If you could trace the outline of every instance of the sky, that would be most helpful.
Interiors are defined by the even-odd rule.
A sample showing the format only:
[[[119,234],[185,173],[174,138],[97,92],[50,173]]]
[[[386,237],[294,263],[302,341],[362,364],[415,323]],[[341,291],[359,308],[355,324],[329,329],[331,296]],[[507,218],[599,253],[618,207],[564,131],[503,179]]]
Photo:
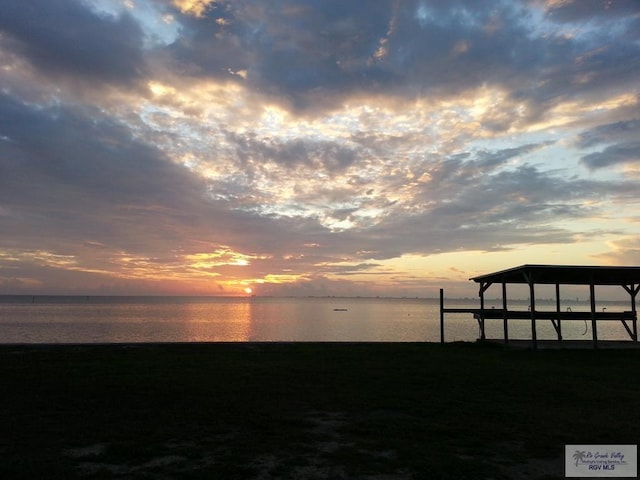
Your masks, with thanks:
[[[640,5],[637,0],[348,0],[0,0],[0,294],[314,295],[437,296],[439,287],[454,296],[478,295],[472,276],[525,264],[640,265]]]

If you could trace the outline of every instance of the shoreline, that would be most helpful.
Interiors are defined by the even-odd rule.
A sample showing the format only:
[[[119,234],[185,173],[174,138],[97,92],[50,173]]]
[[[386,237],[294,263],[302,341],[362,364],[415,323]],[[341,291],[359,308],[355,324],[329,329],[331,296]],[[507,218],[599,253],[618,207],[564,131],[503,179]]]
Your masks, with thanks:
[[[13,347],[21,347],[37,349],[74,348],[143,348],[205,346],[243,346],[250,347],[274,345],[285,346],[301,345],[332,346],[370,346],[395,345],[416,346],[420,345],[431,346],[470,346],[474,345],[499,348],[510,350],[533,350],[532,339],[511,339],[505,344],[504,340],[499,338],[490,338],[483,340],[478,339],[473,341],[458,340],[442,343],[438,341],[354,341],[350,340],[344,341],[265,340],[237,341],[181,341],[123,342],[55,342],[33,343],[24,342],[6,343],[0,343],[0,350]],[[612,350],[640,350],[640,343],[635,343],[630,340],[598,340],[598,349],[594,349],[592,340],[585,340],[565,339],[561,341],[549,339],[537,340],[538,350]]]

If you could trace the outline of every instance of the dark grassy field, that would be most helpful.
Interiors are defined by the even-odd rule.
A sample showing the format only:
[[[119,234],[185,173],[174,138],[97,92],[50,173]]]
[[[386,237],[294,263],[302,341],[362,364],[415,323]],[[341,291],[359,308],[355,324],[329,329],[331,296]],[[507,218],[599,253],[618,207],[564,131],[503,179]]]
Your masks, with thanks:
[[[297,344],[205,344],[102,346],[0,346],[0,478],[132,478],[220,478],[397,479],[564,478],[564,444],[638,443],[640,419],[640,350],[569,350],[527,351],[475,344]]]

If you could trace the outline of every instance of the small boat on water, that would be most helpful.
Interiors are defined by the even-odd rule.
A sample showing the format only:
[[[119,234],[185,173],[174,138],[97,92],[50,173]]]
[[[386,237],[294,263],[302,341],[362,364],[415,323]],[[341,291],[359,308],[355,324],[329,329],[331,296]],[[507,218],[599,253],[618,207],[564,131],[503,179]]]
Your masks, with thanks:
[[[334,308],[333,311],[348,311],[348,309],[344,308]]]

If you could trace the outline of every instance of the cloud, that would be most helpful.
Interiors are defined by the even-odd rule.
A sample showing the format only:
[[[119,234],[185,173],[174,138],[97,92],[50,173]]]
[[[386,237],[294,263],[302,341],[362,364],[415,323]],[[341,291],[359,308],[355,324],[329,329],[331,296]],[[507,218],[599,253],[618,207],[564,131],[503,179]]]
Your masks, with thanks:
[[[416,92],[432,87],[445,88],[452,94],[477,83],[478,77],[487,80],[500,78],[500,71],[487,55],[498,57],[504,49],[504,37],[486,35],[482,27],[488,19],[486,5],[480,4],[451,10],[440,6],[434,16],[439,20],[428,27],[415,15],[420,6],[418,2],[378,2],[363,9],[355,2],[324,2],[314,5],[295,2],[284,2],[277,7],[233,2],[225,5],[218,4],[206,15],[211,19],[224,19],[224,22],[184,21],[190,34],[172,46],[171,51],[188,72],[230,78],[229,71],[247,71],[247,83],[253,88],[281,99],[296,110],[303,110],[331,107],[350,94],[357,91],[380,95],[390,93],[414,96]],[[470,38],[469,45],[480,53],[460,60],[453,57],[448,53],[466,37]],[[385,55],[379,55],[380,40],[384,39]],[[522,65],[530,64],[527,59],[514,55]],[[210,38],[216,39],[214,48]]]
[[[633,2],[577,2],[417,1],[343,2],[170,1],[118,3],[50,0],[23,3],[0,0],[0,56],[5,81],[0,96],[0,260],[4,281],[13,288],[56,288],[56,283],[97,288],[198,289],[230,292],[248,282],[268,286],[300,283],[302,291],[363,290],[373,276],[382,288],[394,281],[398,289],[419,281],[401,266],[406,255],[424,258],[445,252],[529,252],[532,245],[584,244],[586,237],[634,236],[637,225],[615,206],[625,203],[630,212],[640,203],[636,179],[627,172],[638,165],[638,10]],[[614,232],[607,220],[613,213],[620,216]]]
[[[620,144],[607,147],[602,151],[589,154],[582,157],[580,161],[586,165],[589,169],[597,169],[620,164],[632,163],[636,163],[640,162],[640,142],[629,142],[631,143]]]
[[[0,97],[0,132],[3,139],[0,143],[0,155],[8,160],[0,164],[2,219],[1,231],[4,251],[10,252],[12,265],[20,264],[20,278],[27,278],[41,266],[46,268],[50,279],[58,278],[54,271],[65,270],[63,277],[93,279],[113,275],[117,278],[145,278],[150,275],[187,280],[192,277],[231,274],[222,267],[206,271],[190,267],[196,255],[218,250],[221,245],[233,245],[235,250],[254,255],[282,256],[305,249],[304,244],[319,240],[335,247],[335,242],[324,242],[329,232],[312,219],[263,216],[237,209],[233,202],[216,200],[211,194],[210,185],[205,179],[170,161],[161,151],[132,139],[126,127],[93,110],[29,105],[5,95]],[[276,262],[262,274],[278,268]]]
[[[227,201],[216,200],[211,194],[209,181],[170,161],[160,150],[133,139],[125,126],[93,110],[29,105],[5,95],[0,98],[0,133],[4,139],[0,143],[0,152],[5,161],[0,164],[0,202],[3,208],[2,236],[4,248],[37,250],[45,240],[49,250],[58,254],[72,254],[82,245],[94,255],[103,257],[137,255],[147,258],[164,258],[213,249],[220,245],[230,245],[247,253],[286,249],[300,239],[299,231],[308,236],[323,229],[294,219],[259,217],[249,212],[237,210]],[[97,255],[95,245],[100,245],[101,254]]]
[[[634,60],[640,53],[638,44],[625,40],[634,30],[625,13],[634,12],[633,3],[627,1],[625,8],[602,9],[601,5],[553,7],[546,12],[557,22],[573,11],[590,17],[594,24],[587,35],[573,35],[570,27],[554,30],[545,24],[544,10],[538,10],[535,3],[387,1],[362,8],[358,2],[286,2],[268,6],[252,2],[215,2],[200,18],[180,17],[186,33],[167,50],[185,74],[236,82],[271,99],[297,115],[309,115],[337,108],[355,97],[379,97],[409,100],[417,98],[455,98],[484,86],[505,93],[494,109],[488,110],[482,124],[485,128],[495,133],[545,120],[559,103],[585,94],[597,96],[635,85],[637,70]]]
[[[633,0],[619,0],[611,1],[589,0],[570,0],[566,1],[555,2],[549,1],[546,11],[547,18],[556,22],[569,22],[573,23],[589,21],[596,21],[603,18],[626,18],[636,16],[640,10],[637,3]]]
[[[599,125],[580,134],[577,144],[582,148],[589,148],[601,144],[609,144],[615,142],[628,142],[638,137],[640,133],[640,119],[631,119],[607,124]]]
[[[632,164],[640,162],[640,156],[639,152],[640,144],[637,140],[640,130],[640,120],[635,118],[612,123],[599,125],[580,134],[576,144],[583,148],[589,148],[606,145],[602,150],[590,153],[581,157],[580,162],[592,170],[623,164]]]
[[[87,8],[81,2],[62,0],[36,0],[27,3],[2,0],[0,4],[0,29],[5,35],[1,38],[0,47],[21,53],[41,74],[53,79],[81,80],[101,84],[132,84],[144,77],[146,66],[142,50],[143,34],[137,23],[128,15],[113,16],[101,15]]]
[[[357,153],[353,148],[334,142],[304,138],[298,138],[282,141],[278,141],[274,139],[257,139],[249,135],[240,135],[234,132],[227,132],[227,138],[234,145],[238,161],[244,167],[251,165],[258,167],[271,163],[282,166],[289,170],[299,167],[318,169],[326,171],[330,173],[343,171],[356,160]]]
[[[201,19],[214,2],[214,0],[173,0],[173,4],[184,13],[192,15]]]
[[[623,236],[609,243],[609,251],[598,254],[594,256],[599,262],[615,265],[636,265],[640,264],[640,236],[636,235],[637,236]]]
[[[142,249],[141,240],[151,241],[152,231],[143,232],[139,220],[143,218],[155,218],[160,226],[172,217],[187,220],[190,211],[198,210],[203,198],[204,185],[167,160],[161,152],[134,140],[123,126],[91,109],[26,105],[4,94],[0,99],[0,130],[5,140],[0,143],[0,150],[5,161],[0,165],[2,187],[0,197],[3,206],[9,213],[4,226],[5,243],[24,246],[40,243],[44,230],[50,236],[48,240],[63,239],[72,243],[79,240],[107,242],[113,247]],[[166,236],[172,232],[159,227]]]

